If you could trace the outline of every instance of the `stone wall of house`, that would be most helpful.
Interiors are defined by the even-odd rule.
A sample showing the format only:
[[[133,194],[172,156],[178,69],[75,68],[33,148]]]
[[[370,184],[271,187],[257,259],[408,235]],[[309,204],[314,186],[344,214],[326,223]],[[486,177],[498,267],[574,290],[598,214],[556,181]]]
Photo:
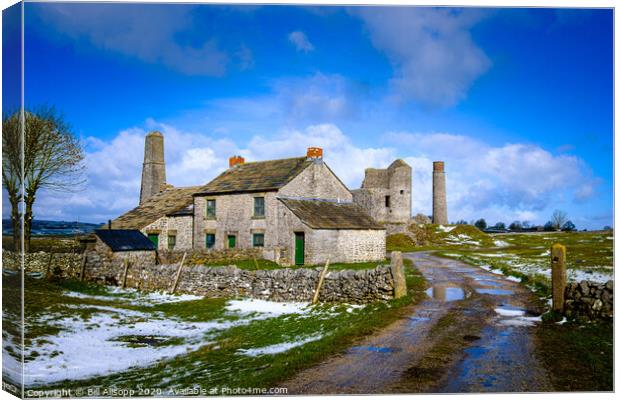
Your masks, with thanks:
[[[278,224],[279,240],[276,246],[282,250],[279,260],[281,265],[293,265],[295,260],[295,232],[303,232],[305,237],[305,265],[311,265],[323,264],[329,259],[331,263],[377,261],[383,260],[386,254],[385,237],[385,230],[362,230],[312,229],[307,226],[284,205],[280,204],[278,211]]]
[[[294,197],[316,199],[339,200],[350,203],[353,199],[351,192],[347,188],[321,159],[317,159],[313,163],[287,184],[279,190],[278,196]]]
[[[609,319],[613,317],[613,281],[609,280],[605,284],[586,281],[568,283],[565,290],[564,314],[569,318],[592,320]]]
[[[232,235],[236,236],[236,247],[241,248],[253,248],[252,238],[254,233],[264,233],[265,247],[272,247],[277,243],[276,232],[276,212],[279,202],[276,198],[276,192],[267,192],[265,193],[250,193],[212,196],[196,196],[194,200],[194,249],[206,249],[206,243],[205,235],[212,232],[216,235],[214,249],[224,249],[228,248],[227,236]],[[265,217],[254,216],[254,197],[265,197]],[[207,199],[214,199],[216,203],[216,219],[210,219],[206,218],[206,205]]]
[[[25,272],[28,274],[39,274],[45,276],[52,274],[63,278],[78,277],[80,272],[82,259],[82,254],[72,253],[58,253],[36,252],[34,253],[25,253]],[[2,250],[2,268],[6,270],[17,271],[20,267],[20,253]]]
[[[265,258],[263,254],[264,249],[260,248],[252,248],[242,249],[239,248],[235,249],[197,249],[174,251],[158,251],[159,263],[166,264],[179,263],[185,253],[185,264],[190,265],[199,264],[201,265],[242,260],[261,259]]]
[[[225,297],[238,296],[280,301],[311,301],[318,282],[321,268],[304,268],[250,271],[231,266],[221,267],[207,267],[199,265],[182,267],[176,292],[214,297]],[[374,269],[355,271],[330,271],[326,276],[318,300],[325,302],[338,302],[365,303],[380,300],[388,300],[394,298],[394,276],[389,266],[378,266]],[[146,290],[172,290],[178,269],[180,264],[162,264],[156,265],[143,263],[131,264],[127,272],[126,286]],[[121,264],[114,264],[107,268],[95,269],[104,276],[95,276],[91,270],[85,275],[88,280],[112,283],[114,279],[120,284],[124,270]]]
[[[176,236],[176,243],[174,250],[192,249],[193,227],[193,216],[164,216],[140,230],[141,232],[146,235],[150,233],[157,233],[159,236],[158,245],[158,249],[163,250],[168,250],[168,238],[170,234]]]

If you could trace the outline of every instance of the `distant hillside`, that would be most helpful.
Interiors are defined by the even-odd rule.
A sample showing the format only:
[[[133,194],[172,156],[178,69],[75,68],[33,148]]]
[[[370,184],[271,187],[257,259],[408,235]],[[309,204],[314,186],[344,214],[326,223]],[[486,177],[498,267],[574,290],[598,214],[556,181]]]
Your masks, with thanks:
[[[85,223],[81,222],[38,220],[34,220],[32,228],[32,236],[67,236],[79,234],[86,234],[92,232],[104,223]],[[2,235],[12,235],[12,228],[10,219],[2,219]]]

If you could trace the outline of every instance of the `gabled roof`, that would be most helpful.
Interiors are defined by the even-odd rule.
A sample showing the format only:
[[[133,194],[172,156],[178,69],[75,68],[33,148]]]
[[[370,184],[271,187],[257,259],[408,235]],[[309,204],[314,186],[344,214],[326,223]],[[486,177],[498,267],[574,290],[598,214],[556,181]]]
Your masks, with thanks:
[[[193,204],[193,194],[204,187],[198,186],[190,186],[192,187],[169,188],[151,197],[142,204],[122,215],[112,221],[112,228],[119,229],[141,229],[160,218],[164,216],[173,214]]]
[[[102,241],[114,251],[128,251],[151,250],[156,250],[155,244],[138,230],[128,229],[99,229],[95,231],[95,235],[99,237]]]
[[[330,229],[383,230],[385,228],[379,224],[359,206],[353,203],[339,203],[331,201],[319,200],[305,200],[278,198],[282,203],[305,224],[311,228],[316,229]]]
[[[207,195],[270,191],[275,191],[286,185],[306,168],[314,162],[306,157],[284,159],[256,162],[249,162],[242,164],[235,165],[224,172],[210,182],[200,191],[195,195]]]

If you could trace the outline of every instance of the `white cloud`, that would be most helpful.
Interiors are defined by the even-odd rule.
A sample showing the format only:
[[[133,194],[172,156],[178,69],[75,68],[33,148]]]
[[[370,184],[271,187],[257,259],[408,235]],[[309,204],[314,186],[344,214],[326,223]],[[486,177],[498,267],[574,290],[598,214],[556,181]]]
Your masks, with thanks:
[[[457,10],[445,8],[401,7],[359,7],[351,11],[364,21],[374,46],[386,54],[394,69],[394,76],[391,82],[399,98],[412,99],[426,105],[437,106],[450,106],[464,98],[473,82],[489,68],[491,63],[488,57],[472,40],[469,30],[480,18],[480,12],[476,10]]]
[[[283,129],[274,135],[256,135],[244,143],[219,138],[215,133],[185,132],[153,120],[147,120],[144,128],[133,128],[122,131],[111,140],[89,139],[86,159],[88,183],[86,191],[70,194],[51,194],[42,192],[36,205],[37,219],[74,219],[79,216],[80,220],[101,221],[117,216],[136,206],[138,201],[143,153],[144,137],[148,130],[156,129],[164,132],[168,182],[176,186],[203,185],[226,169],[230,155],[240,154],[250,161],[273,159],[304,155],[308,146],[323,147],[326,162],[350,189],[359,188],[367,167],[385,168],[396,158],[403,157],[413,168],[413,213],[431,214],[432,200],[432,162],[438,160],[446,161],[449,216],[451,221],[484,218],[489,222],[523,220],[543,223],[554,208],[561,208],[572,200],[585,201],[594,194],[597,182],[583,161],[573,156],[554,155],[537,146],[523,144],[489,145],[467,136],[442,133],[423,134],[403,132],[386,134],[384,138],[387,145],[382,147],[360,146],[333,124],[310,125],[303,129]]]
[[[152,64],[159,64],[188,75],[199,75],[220,76],[225,73],[229,58],[227,54],[219,49],[215,39],[205,36],[193,44],[180,43],[178,35],[195,27],[192,13],[195,7],[172,7],[164,5],[100,4],[62,4],[58,3],[41,5],[38,14],[44,23],[54,24],[60,35],[67,35],[73,39],[86,39],[95,46]],[[247,65],[247,53],[241,56]]]
[[[309,40],[304,32],[300,31],[294,31],[288,34],[288,40],[293,43],[297,51],[305,52],[306,53],[310,52],[314,50],[314,46]]]
[[[413,168],[414,211],[419,210],[426,214],[431,214],[432,190],[432,161],[442,160],[446,162],[446,177],[450,220],[464,219],[469,220],[484,217],[489,221],[536,220],[545,219],[549,209],[557,208],[561,203],[565,206],[572,200],[585,201],[593,196],[599,180],[593,177],[589,167],[579,158],[567,155],[555,155],[535,145],[523,144],[507,144],[500,146],[492,146],[467,136],[442,133],[416,133],[398,132],[385,135],[386,143],[397,146],[401,153],[412,154],[405,159]]]

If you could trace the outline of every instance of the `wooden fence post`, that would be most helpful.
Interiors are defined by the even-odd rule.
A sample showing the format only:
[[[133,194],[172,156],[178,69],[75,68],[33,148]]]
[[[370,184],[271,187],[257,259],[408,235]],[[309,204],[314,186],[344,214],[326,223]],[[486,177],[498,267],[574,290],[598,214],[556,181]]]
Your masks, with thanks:
[[[329,259],[327,259],[326,263],[324,267],[324,268],[320,274],[318,283],[313,297],[312,304],[316,304],[318,302],[320,290],[322,286],[323,282],[329,266]]]
[[[82,256],[81,264],[80,269],[80,281],[82,281],[84,280],[86,261],[87,257],[86,256],[86,252],[84,252]]]
[[[125,257],[124,262],[124,269],[122,283],[122,288],[124,289],[126,286],[127,273],[128,273],[129,262],[127,258],[128,257]]]
[[[178,268],[173,285],[171,292],[173,295],[175,291],[176,291],[181,274],[182,269],[186,256],[186,252],[184,252],[183,256]]]
[[[47,265],[47,269],[46,276],[49,277],[51,272],[52,272],[51,269],[52,263],[55,255],[54,253],[50,253],[50,254]]]
[[[566,284],[566,247],[557,243],[551,246],[552,281],[552,307],[553,311],[564,312],[564,295]]]

